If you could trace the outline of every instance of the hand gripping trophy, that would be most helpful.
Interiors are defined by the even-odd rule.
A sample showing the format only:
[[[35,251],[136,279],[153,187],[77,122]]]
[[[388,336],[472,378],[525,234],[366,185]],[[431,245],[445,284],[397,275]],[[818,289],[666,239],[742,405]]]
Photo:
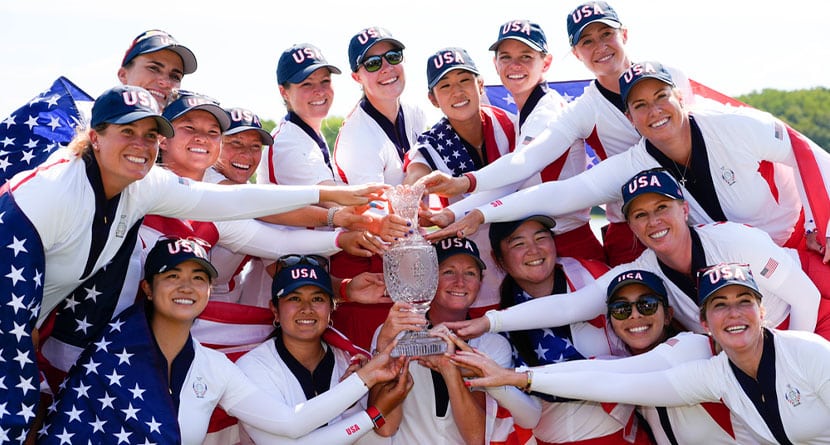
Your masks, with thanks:
[[[392,300],[406,302],[413,305],[413,311],[423,314],[427,312],[436,292],[438,284],[438,262],[435,247],[422,237],[418,229],[418,210],[424,190],[424,186],[411,186],[399,185],[386,191],[386,195],[392,212],[404,218],[411,223],[415,230],[413,235],[394,242],[384,254],[383,259],[384,278],[387,290]],[[391,355],[395,357],[400,356],[418,356],[440,354],[446,351],[446,343],[438,337],[429,336],[425,327],[420,331],[407,331],[399,340]]]

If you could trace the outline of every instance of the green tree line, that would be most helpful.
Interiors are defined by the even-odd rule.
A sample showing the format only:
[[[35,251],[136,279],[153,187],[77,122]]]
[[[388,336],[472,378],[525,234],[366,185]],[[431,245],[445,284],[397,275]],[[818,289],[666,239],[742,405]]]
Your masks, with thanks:
[[[737,97],[735,98],[756,108],[769,112],[814,141],[826,151],[830,151],[830,89],[821,87],[791,91],[768,89]]]

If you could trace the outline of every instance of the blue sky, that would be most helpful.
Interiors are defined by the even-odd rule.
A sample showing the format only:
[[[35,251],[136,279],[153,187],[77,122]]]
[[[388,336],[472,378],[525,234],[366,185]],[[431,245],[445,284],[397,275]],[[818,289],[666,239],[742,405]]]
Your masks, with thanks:
[[[196,53],[199,70],[184,79],[183,87],[218,98],[225,106],[244,106],[266,118],[279,119],[285,112],[276,89],[275,71],[278,54],[295,43],[310,42],[320,47],[329,61],[345,71],[333,81],[336,94],[332,114],[346,115],[361,94],[348,72],[346,53],[349,37],[370,24],[384,26],[406,45],[407,86],[404,98],[432,109],[426,99],[425,63],[429,54],[445,46],[464,46],[482,69],[485,83],[499,83],[492,65],[492,54],[487,51],[503,21],[524,17],[538,22],[547,33],[554,63],[547,80],[586,79],[591,75],[569,52],[564,18],[580,1],[512,0],[504,8],[481,7],[482,2],[424,0],[416,2],[348,2],[329,0],[310,2],[261,1],[223,2],[146,0],[128,8],[123,2],[98,0],[71,2],[50,0],[0,2],[0,56],[4,62],[0,75],[0,116],[6,116],[64,74],[93,97],[117,83],[116,72],[128,44],[139,32],[156,27],[167,31]],[[629,50],[637,60],[658,60],[684,70],[690,77],[727,94],[738,95],[765,88],[788,90],[830,85],[830,53],[825,22],[830,15],[830,2],[811,0],[796,2],[775,1],[766,6],[751,0],[699,0],[691,2],[640,0],[611,1],[629,31]]]

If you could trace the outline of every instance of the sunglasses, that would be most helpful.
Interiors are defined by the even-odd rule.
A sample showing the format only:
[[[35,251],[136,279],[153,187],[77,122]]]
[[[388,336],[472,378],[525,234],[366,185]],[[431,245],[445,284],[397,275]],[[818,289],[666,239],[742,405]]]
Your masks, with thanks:
[[[288,267],[300,264],[307,264],[323,268],[324,270],[329,271],[329,261],[325,257],[317,255],[309,255],[289,254],[281,257],[276,260],[277,264],[281,267]]]
[[[608,309],[610,316],[617,320],[626,320],[632,315],[632,306],[636,306],[639,313],[644,316],[650,316],[656,313],[662,300],[658,297],[654,295],[641,296],[636,302],[631,302],[623,300],[618,300],[608,304]]]
[[[375,55],[368,57],[362,62],[362,66],[366,69],[367,72],[375,72],[381,69],[382,65],[382,59],[385,59],[391,65],[395,65],[400,64],[403,60],[403,55],[402,51],[398,49],[388,51],[381,55]]]

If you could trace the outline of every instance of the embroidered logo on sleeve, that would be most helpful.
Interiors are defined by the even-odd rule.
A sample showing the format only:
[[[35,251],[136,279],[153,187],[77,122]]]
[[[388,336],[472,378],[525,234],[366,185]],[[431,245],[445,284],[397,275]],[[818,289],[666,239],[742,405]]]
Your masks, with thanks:
[[[770,258],[761,271],[760,274],[766,278],[770,278],[777,268],[779,263],[773,258]]]

